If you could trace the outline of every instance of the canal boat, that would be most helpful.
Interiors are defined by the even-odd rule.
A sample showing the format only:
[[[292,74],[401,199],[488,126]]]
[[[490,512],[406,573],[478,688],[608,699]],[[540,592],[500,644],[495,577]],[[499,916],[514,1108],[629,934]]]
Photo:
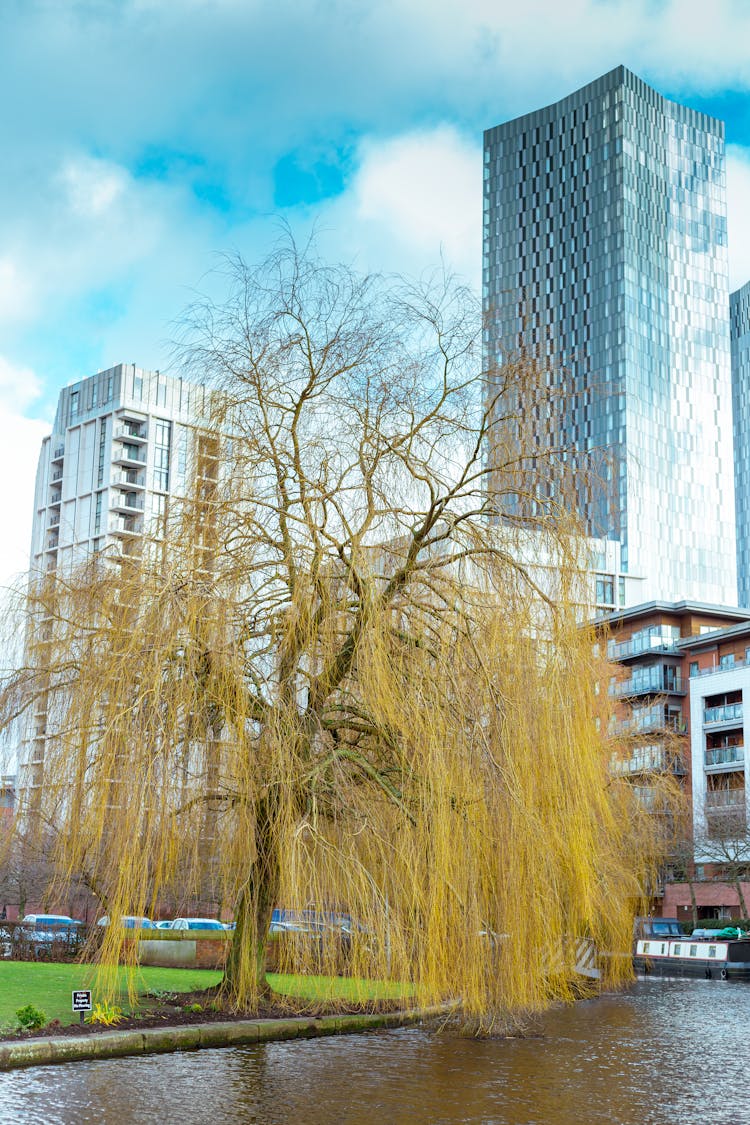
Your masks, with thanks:
[[[750,937],[703,939],[688,937],[668,937],[650,936],[636,940],[634,954],[634,969],[638,973],[675,977],[701,977],[720,980],[750,980]]]

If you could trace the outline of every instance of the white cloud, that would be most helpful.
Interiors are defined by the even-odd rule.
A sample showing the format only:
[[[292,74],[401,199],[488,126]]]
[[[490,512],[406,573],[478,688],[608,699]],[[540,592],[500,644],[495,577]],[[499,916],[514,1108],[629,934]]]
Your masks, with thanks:
[[[51,429],[49,421],[27,417],[27,412],[39,395],[41,383],[37,375],[28,368],[15,365],[0,355],[0,431],[2,438],[0,445],[0,478],[6,483],[3,492],[3,533],[0,539],[0,604],[2,604],[1,589],[28,569],[34,499],[34,482],[41,440]]]
[[[33,286],[31,280],[19,267],[17,263],[9,255],[0,257],[0,323],[13,323],[24,319],[31,314],[33,307]]]
[[[478,288],[481,272],[482,158],[480,143],[471,142],[453,128],[443,124],[431,130],[421,130],[382,140],[367,139],[359,146],[357,168],[345,193],[315,213],[321,239],[332,257],[355,258],[361,269],[399,272],[416,275],[439,264],[441,260]]]
[[[729,146],[727,152],[727,188],[728,234],[730,289],[735,290],[750,280],[750,149],[737,146]]]
[[[86,217],[99,217],[111,210],[113,206],[125,193],[129,178],[125,170],[110,162],[85,156],[65,161],[61,171],[61,179],[66,190],[68,205],[74,213]]]

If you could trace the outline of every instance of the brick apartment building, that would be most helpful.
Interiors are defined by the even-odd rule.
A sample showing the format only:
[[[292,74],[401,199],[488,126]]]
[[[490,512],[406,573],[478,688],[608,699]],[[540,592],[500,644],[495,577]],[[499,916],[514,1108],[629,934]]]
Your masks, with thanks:
[[[749,791],[745,750],[745,713],[750,717],[750,611],[683,601],[673,603],[654,601],[614,613],[596,624],[606,638],[611,670],[609,693],[612,700],[613,769],[629,778],[646,805],[654,801],[656,777],[669,772],[684,789],[691,810],[692,838],[668,866],[654,906],[656,911],[679,919],[750,916],[750,834],[747,798]]]

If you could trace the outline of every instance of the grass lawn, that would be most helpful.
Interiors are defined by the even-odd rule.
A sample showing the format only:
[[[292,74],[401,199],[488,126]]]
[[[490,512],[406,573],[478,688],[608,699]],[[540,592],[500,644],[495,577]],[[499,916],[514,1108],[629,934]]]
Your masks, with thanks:
[[[73,990],[92,988],[94,1004],[97,1000],[94,982],[96,967],[91,965],[0,960],[0,1028],[16,1027],[16,1010],[30,1004],[42,1010],[49,1020],[57,1019],[63,1024],[78,1022],[79,1016],[71,1011],[71,994]],[[362,1002],[374,999],[397,999],[410,994],[410,989],[393,982],[376,982],[343,978],[292,976],[268,973],[268,981],[272,989],[282,995],[298,997],[309,1001],[341,1000],[348,1002]],[[187,992],[210,987],[220,981],[222,973],[215,970],[145,967],[138,969],[136,986],[139,993],[150,991]],[[126,974],[123,968],[122,977],[124,998],[121,1002],[124,1010],[128,1012]]]
[[[63,1024],[78,1022],[79,1016],[71,1011],[71,994],[73,990],[94,988],[93,1001],[97,1001],[94,981],[96,966],[61,963],[24,962],[1,960],[0,965],[0,1028],[16,1027],[16,1010],[30,1003],[43,1011],[49,1020],[58,1019]],[[213,970],[195,970],[175,968],[142,967],[138,972],[137,988],[140,993],[154,990],[185,992],[209,987],[221,981],[221,972]],[[128,1010],[127,999],[126,971],[122,970],[124,996],[123,1009]]]

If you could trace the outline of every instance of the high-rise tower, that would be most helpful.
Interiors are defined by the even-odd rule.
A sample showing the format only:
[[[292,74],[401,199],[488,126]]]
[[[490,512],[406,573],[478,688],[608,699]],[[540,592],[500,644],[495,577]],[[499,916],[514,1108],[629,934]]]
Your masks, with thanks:
[[[730,296],[730,317],[734,436],[738,590],[738,604],[745,607],[750,606],[750,484],[750,281]]]
[[[32,571],[38,574],[79,563],[90,554],[110,547],[123,554],[139,554],[144,538],[160,539],[164,537],[170,503],[194,487],[190,476],[195,472],[196,445],[210,418],[211,392],[206,387],[127,364],[121,364],[68,386],[61,392],[52,435],[43,441],[38,465],[31,553]]]
[[[723,123],[665,99],[622,66],[559,102],[489,130],[485,133],[483,281],[487,362],[501,364],[522,348],[547,358],[551,390],[562,391],[563,408],[538,423],[546,438],[574,450],[603,453],[599,463],[606,482],[606,501],[590,500],[584,510],[590,532],[621,541],[623,570],[643,578],[641,597],[732,604],[736,601],[735,537],[724,143]]]

